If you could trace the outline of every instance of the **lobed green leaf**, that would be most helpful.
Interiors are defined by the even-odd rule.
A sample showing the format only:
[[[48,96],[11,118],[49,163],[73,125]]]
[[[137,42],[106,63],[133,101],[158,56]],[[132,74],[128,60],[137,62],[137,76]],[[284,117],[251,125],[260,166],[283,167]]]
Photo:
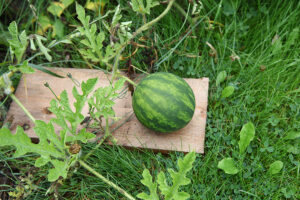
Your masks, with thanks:
[[[182,200],[189,198],[189,194],[183,192],[179,192],[179,188],[190,183],[190,179],[186,177],[187,172],[191,170],[196,157],[195,152],[189,152],[184,158],[184,159],[180,158],[178,161],[178,165],[179,169],[178,172],[176,172],[170,169],[168,169],[172,179],[172,184],[170,187],[168,184],[165,177],[165,174],[162,172],[159,173],[157,182],[158,182],[161,193],[165,196],[165,200],[179,199]]]
[[[142,173],[143,179],[141,181],[142,184],[144,185],[149,189],[150,193],[151,194],[142,193],[140,193],[136,196],[139,198],[145,200],[159,200],[159,198],[157,192],[157,183],[153,182],[152,181],[152,177],[148,169],[144,169],[143,174]]]

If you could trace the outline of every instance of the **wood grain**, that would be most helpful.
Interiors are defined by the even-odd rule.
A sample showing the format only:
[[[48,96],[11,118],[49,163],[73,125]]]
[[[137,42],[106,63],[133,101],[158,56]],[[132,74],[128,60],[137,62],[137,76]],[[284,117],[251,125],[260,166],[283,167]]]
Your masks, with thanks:
[[[114,108],[117,117],[124,117],[121,120],[112,125],[111,129],[123,123],[121,127],[112,133],[117,140],[117,144],[125,147],[134,148],[145,148],[163,152],[174,151],[178,151],[187,152],[194,151],[198,153],[204,153],[204,147],[205,131],[207,108],[208,88],[209,78],[202,78],[200,79],[185,79],[194,91],[196,102],[196,109],[193,117],[191,121],[187,126],[180,130],[169,134],[159,134],[148,129],[141,125],[133,113],[131,102],[131,96],[129,91],[122,99],[117,99]],[[56,94],[60,94],[65,89],[68,94],[72,106],[74,99],[71,92],[74,84],[70,78],[57,78],[36,70],[36,73],[23,76],[16,91],[15,95],[24,105],[36,119],[43,120],[47,122],[54,116],[46,110],[50,102],[54,97],[50,90],[44,86],[47,81]],[[73,78],[80,82],[85,81],[90,78],[98,77],[99,79],[97,87],[101,87],[109,85],[109,80],[110,76],[98,70],[61,68],[48,68],[54,72],[66,76],[67,73],[71,73]],[[14,101],[12,102],[7,117],[12,122],[11,129],[14,133],[18,125],[27,128],[26,133],[32,138],[36,138],[33,128],[34,124],[30,120]],[[83,113],[87,116],[88,108],[89,107],[85,106]],[[125,116],[131,116],[131,118],[124,123]]]

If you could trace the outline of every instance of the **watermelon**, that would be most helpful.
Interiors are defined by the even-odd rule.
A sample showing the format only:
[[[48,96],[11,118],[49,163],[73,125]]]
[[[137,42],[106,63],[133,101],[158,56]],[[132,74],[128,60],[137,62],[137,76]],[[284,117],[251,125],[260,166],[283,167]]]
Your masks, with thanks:
[[[186,81],[179,77],[173,74],[164,72],[159,72],[157,73],[151,74],[140,81],[135,90],[133,95],[132,104],[134,112],[138,120],[146,127],[156,132],[165,133],[176,131],[186,126],[193,117],[195,109],[195,97],[193,91]]]

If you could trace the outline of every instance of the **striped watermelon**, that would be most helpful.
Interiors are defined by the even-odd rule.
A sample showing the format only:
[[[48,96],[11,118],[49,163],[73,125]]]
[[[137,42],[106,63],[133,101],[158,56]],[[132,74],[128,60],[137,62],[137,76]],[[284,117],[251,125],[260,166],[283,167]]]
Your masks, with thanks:
[[[137,86],[133,95],[132,104],[134,112],[138,120],[145,126],[152,130],[163,133],[172,132],[180,129],[186,126],[192,118],[195,110],[195,97],[192,90],[185,80],[173,74],[164,72],[159,72],[146,76]]]

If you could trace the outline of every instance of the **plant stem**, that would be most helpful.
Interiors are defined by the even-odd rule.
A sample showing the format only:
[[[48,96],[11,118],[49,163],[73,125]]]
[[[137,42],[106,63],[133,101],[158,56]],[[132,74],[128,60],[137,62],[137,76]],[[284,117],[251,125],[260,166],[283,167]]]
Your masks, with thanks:
[[[125,79],[127,80],[125,81],[127,81],[131,84],[136,87],[138,85],[136,83],[127,77],[125,76],[120,76]]]
[[[84,161],[80,160],[79,161],[79,162],[81,165],[82,166],[93,174],[97,177],[101,179],[104,182],[115,189],[126,197],[131,200],[137,200],[134,197],[129,194],[123,189],[118,186],[97,172],[87,164]]]
[[[133,33],[131,40],[134,38],[139,34],[144,31],[148,29],[154,24],[164,17],[168,12],[172,6],[175,0],[170,0],[166,9],[156,18],[140,27],[137,31]],[[128,40],[127,44],[129,42]]]
[[[23,105],[14,94],[10,94],[10,96],[18,105],[25,113],[35,124],[35,119],[31,114]]]
[[[142,26],[135,31],[130,39],[125,42],[120,48],[120,50],[118,50],[115,61],[113,68],[113,79],[117,76],[115,75],[117,72],[119,60],[121,54],[127,45],[138,35],[144,31],[148,29],[161,19],[168,13],[172,6],[175,0],[170,0],[167,7],[158,17],[147,23]]]
[[[95,152],[95,150],[99,148],[106,139],[110,136],[111,136],[111,134],[109,130],[109,123],[107,118],[106,121],[105,133],[101,140],[99,142],[89,153],[84,156],[83,160],[87,160],[87,158]]]

